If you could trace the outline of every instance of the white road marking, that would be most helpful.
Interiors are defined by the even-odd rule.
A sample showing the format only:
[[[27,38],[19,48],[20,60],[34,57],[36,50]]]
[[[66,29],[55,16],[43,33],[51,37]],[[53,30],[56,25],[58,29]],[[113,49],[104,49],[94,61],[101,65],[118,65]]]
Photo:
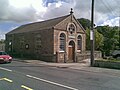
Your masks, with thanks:
[[[47,80],[36,77],[29,75],[25,75],[30,78],[31,78],[42,81],[48,83],[62,87],[72,90],[78,90],[78,89],[68,86],[61,84],[57,83]]]
[[[7,78],[3,78],[3,80],[7,81],[12,83],[13,81]]]
[[[11,72],[12,72],[12,70],[5,68],[0,67],[0,69],[5,70]]]
[[[7,78],[0,78],[0,80],[4,80],[12,83],[13,81]]]
[[[34,90],[24,85],[21,85],[22,88],[29,90]]]

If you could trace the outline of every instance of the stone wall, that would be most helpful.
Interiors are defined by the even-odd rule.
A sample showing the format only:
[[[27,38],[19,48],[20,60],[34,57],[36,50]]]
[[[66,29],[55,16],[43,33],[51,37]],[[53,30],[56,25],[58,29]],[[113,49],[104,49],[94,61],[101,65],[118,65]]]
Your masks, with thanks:
[[[54,48],[53,50],[54,45],[52,44],[54,44],[53,35],[53,30],[47,29],[45,30],[39,30],[35,32],[29,32],[21,33],[6,35],[6,51],[10,54],[14,56],[23,57],[35,58],[42,57],[45,55],[48,55],[46,56],[51,57],[51,54],[54,55],[53,53],[54,51],[53,52]],[[36,35],[40,34],[38,35],[40,35],[40,39],[39,37],[40,41],[41,44],[39,48],[40,49],[36,48]],[[11,45],[10,43],[11,41]]]
[[[86,52],[79,53],[78,52],[76,56],[77,62],[78,62],[82,60],[89,59],[90,59],[90,51],[84,51]],[[94,56],[94,58],[101,58],[102,56],[100,51],[95,51]]]

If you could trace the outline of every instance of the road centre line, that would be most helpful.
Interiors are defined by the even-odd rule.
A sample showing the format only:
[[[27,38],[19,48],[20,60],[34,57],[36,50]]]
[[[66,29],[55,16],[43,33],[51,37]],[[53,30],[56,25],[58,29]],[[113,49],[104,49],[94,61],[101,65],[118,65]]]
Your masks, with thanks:
[[[47,80],[36,77],[29,75],[25,75],[30,78],[31,78],[45,82],[51,84],[62,87],[72,90],[78,90],[78,89],[68,86],[61,84],[57,83]]]
[[[12,72],[12,70],[5,68],[0,67],[0,69],[7,71]]]
[[[29,90],[34,90],[24,85],[21,85],[22,88]]]

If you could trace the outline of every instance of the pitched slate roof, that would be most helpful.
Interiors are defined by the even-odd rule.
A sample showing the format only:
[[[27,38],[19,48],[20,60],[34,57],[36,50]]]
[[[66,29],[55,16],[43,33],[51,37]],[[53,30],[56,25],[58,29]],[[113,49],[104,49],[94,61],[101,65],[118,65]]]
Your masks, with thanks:
[[[39,22],[36,22],[28,24],[23,25],[7,33],[7,34],[11,34],[20,33],[32,31],[41,30],[48,28],[52,28],[53,27],[60,22],[69,16],[71,15],[67,15],[65,16],[64,16],[52,19]]]

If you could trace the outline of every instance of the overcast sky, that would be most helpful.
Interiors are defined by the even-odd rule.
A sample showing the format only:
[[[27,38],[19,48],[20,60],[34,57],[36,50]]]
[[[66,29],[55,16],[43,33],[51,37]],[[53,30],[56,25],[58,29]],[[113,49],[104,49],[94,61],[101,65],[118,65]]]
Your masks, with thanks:
[[[19,26],[24,24],[39,21],[46,20],[51,18],[55,18],[61,16],[63,16],[69,14],[70,10],[70,8],[73,8],[73,11],[76,18],[85,18],[90,19],[91,17],[91,1],[93,0],[0,0],[0,39],[2,38],[6,38],[4,37],[5,33],[6,33]],[[94,21],[96,25],[104,25],[117,26],[119,25],[120,5],[120,0],[94,0],[95,2],[95,14]]]

